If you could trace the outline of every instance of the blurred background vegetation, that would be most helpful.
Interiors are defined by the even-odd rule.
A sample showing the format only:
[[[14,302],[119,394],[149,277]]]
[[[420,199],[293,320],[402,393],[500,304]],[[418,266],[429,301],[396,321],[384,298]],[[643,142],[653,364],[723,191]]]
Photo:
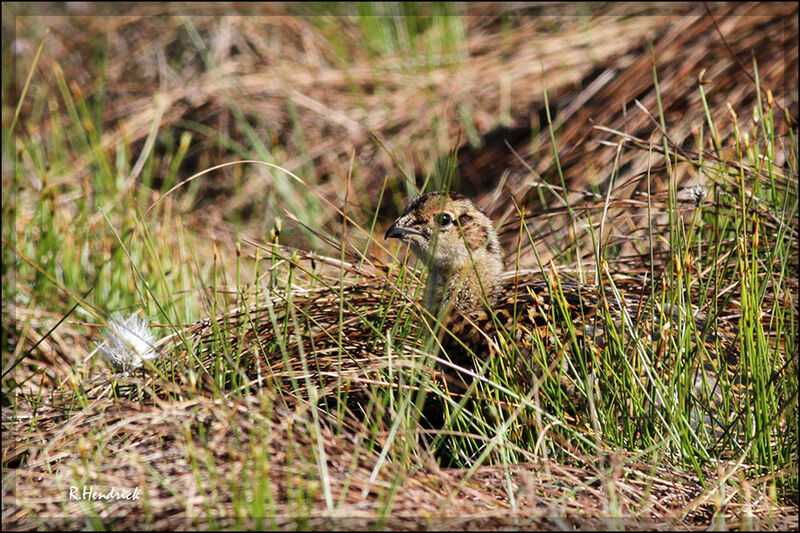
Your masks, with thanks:
[[[605,188],[616,164],[622,181],[646,193],[646,180],[630,181],[652,165],[646,152],[622,151],[619,161],[607,142],[618,143],[620,137],[594,124],[651,142],[659,104],[675,149],[693,151],[705,126],[704,142],[719,151],[733,146],[733,123],[728,103],[743,122],[751,121],[757,97],[752,76],[755,63],[762,86],[771,90],[778,105],[778,134],[787,134],[783,113],[797,117],[795,25],[791,6],[775,4],[719,5],[715,23],[702,6],[680,5],[664,8],[624,6],[374,3],[334,7],[310,4],[245,5],[229,16],[222,7],[165,5],[96,6],[79,2],[64,5],[8,5],[16,14],[5,18],[4,71],[3,84],[4,150],[7,219],[25,227],[41,197],[58,195],[59,206],[53,206],[52,233],[37,238],[100,239],[110,231],[103,214],[119,229],[132,207],[143,211],[161,194],[196,173],[229,161],[254,159],[281,166],[299,176],[305,185],[262,165],[233,165],[210,172],[172,195],[165,239],[176,239],[186,227],[203,257],[216,245],[218,262],[234,262],[237,236],[264,238],[287,210],[310,229],[336,233],[341,223],[320,196],[341,207],[347,197],[352,218],[369,221],[380,206],[382,222],[389,221],[418,188],[440,186],[454,152],[453,188],[476,198],[496,221],[508,220],[516,203],[526,207],[546,261],[567,249],[552,210],[559,201],[542,184],[567,185],[573,202]],[[96,287],[88,298],[108,309],[118,308],[107,289],[111,250],[91,246],[82,254],[45,261],[48,270],[79,292]],[[334,251],[297,223],[282,225],[282,241],[328,253]],[[679,187],[707,185],[690,165],[675,167]],[[512,224],[503,230],[505,248],[514,248],[519,230]],[[652,192],[667,190],[664,168],[653,173]],[[21,105],[14,146],[7,130],[17,104]],[[701,76],[714,133],[710,134],[698,82]],[[547,124],[548,111],[558,145],[558,163]],[[25,100],[19,100],[32,66],[32,82]],[[653,81],[653,60],[660,80],[659,95]],[[7,224],[5,238],[16,238]]]

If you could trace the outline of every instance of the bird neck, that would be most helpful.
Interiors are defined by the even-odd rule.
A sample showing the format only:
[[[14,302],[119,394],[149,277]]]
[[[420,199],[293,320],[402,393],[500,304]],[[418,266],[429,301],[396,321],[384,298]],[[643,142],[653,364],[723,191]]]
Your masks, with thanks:
[[[485,249],[479,249],[474,252],[471,257],[462,263],[449,266],[439,266],[435,265],[431,268],[426,288],[426,307],[437,314],[443,310],[454,309],[461,313],[470,313],[492,305],[496,299],[503,270],[502,258],[499,253],[493,254]]]

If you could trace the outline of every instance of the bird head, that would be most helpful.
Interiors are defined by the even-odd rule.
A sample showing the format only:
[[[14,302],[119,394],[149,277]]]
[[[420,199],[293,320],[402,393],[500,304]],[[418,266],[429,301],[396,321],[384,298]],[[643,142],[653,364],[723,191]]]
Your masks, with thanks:
[[[441,298],[456,295],[456,306],[469,300],[472,306],[477,296],[473,293],[495,289],[503,270],[501,249],[491,220],[469,198],[457,193],[432,192],[418,197],[410,202],[401,215],[387,231],[384,238],[397,238],[408,244],[415,255],[430,266],[434,291],[440,288]]]

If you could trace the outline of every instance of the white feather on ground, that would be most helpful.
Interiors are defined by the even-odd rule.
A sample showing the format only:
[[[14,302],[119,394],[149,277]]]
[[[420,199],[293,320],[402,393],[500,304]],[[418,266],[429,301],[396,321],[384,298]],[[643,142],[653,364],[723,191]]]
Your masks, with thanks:
[[[103,334],[104,342],[98,347],[104,358],[113,367],[116,372],[126,374],[141,367],[144,360],[153,359],[158,355],[154,347],[157,339],[151,330],[148,320],[133,314],[126,318],[116,313],[111,319]]]

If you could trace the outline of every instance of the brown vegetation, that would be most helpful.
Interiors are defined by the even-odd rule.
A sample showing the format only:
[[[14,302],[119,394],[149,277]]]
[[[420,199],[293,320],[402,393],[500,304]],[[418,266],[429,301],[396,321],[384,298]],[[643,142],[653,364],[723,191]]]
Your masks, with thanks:
[[[339,50],[337,36],[319,19],[299,16],[286,6],[264,6],[269,13],[218,17],[213,8],[184,19],[181,5],[129,6],[109,17],[69,12],[50,18],[4,16],[3,29],[16,22],[13,46],[17,82],[3,98],[4,124],[16,105],[45,24],[49,31],[36,74],[38,84],[56,86],[60,71],[73,94],[91,94],[99,75],[106,76],[100,145],[109,154],[126,144],[133,153],[168,150],[152,132],[208,131],[183,162],[181,178],[242,157],[237,146],[263,145],[280,165],[300,176],[317,195],[359,221],[370,221],[387,181],[379,225],[386,227],[409,193],[457,148],[458,189],[476,198],[493,220],[508,222],[499,234],[507,253],[516,250],[521,229],[514,205],[521,206],[539,247],[541,264],[559,263],[560,251],[586,239],[586,231],[572,229],[568,212],[547,189],[562,187],[547,127],[544,88],[558,136],[558,161],[573,208],[600,213],[615,169],[606,233],[610,243],[645,229],[649,176],[652,206],[667,205],[668,174],[654,154],[664,151],[656,111],[660,94],[671,153],[677,158],[700,150],[731,168],[730,188],[736,188],[737,163],[731,156],[734,120],[753,121],[755,61],[762,90],[773,93],[781,137],[798,130],[798,5],[790,4],[680,4],[676,6],[522,7],[494,3],[466,7],[464,45],[455,56],[418,68],[425,54],[371,53],[368,48]],[[243,395],[221,396],[218,376],[185,374],[164,384],[157,375],[114,378],[104,366],[88,363],[97,327],[72,318],[45,336],[66,310],[42,309],[3,299],[4,333],[16,350],[2,355],[4,373],[26,350],[32,352],[3,379],[3,525],[8,529],[101,527],[85,517],[87,503],[67,500],[68,480],[141,487],[142,499],[94,508],[107,527],[168,529],[270,527],[404,528],[657,528],[708,529],[724,516],[726,528],[797,528],[796,491],[776,499],[766,477],[754,478],[748,465],[736,460],[702,467],[704,482],[670,458],[621,451],[559,463],[538,455],[511,467],[481,466],[473,470],[443,469],[413,436],[382,433],[375,438],[393,453],[407,454],[410,446],[421,459],[402,477],[388,478],[382,449],[365,449],[332,419],[311,430],[308,397],[285,399],[274,385]],[[198,203],[186,207],[187,226],[201,237],[197,256],[235,268],[237,235],[266,235],[284,211],[298,215],[298,224],[285,224],[281,242],[338,256],[338,248],[319,236],[342,233],[342,216],[331,209],[316,212],[316,221],[302,220],[306,209],[286,188],[286,178],[261,166],[229,166],[199,179]],[[364,270],[385,274],[390,256],[375,245],[366,258],[357,256],[367,239],[349,227],[347,261],[367,260]],[[57,190],[92,181],[93,165],[88,158],[73,160],[45,186]],[[185,327],[192,347],[203,343],[220,321],[242,317],[208,309],[208,320]],[[45,137],[50,123],[25,99],[18,130]],[[313,300],[314,292],[297,294],[316,306],[322,329],[335,329],[339,311],[336,299]],[[707,128],[700,147],[698,128],[706,125],[697,85],[705,87],[720,145],[712,146]],[[633,243],[611,260],[618,267],[646,271],[644,254]],[[355,355],[347,370],[353,383],[375,383],[380,373]],[[351,301],[363,306],[386,293],[378,277],[353,291]],[[704,181],[692,165],[678,163],[675,179],[683,194]],[[275,515],[260,522],[247,518],[245,501],[267,497]],[[315,372],[321,388],[335,385],[342,368],[332,367]],[[107,36],[109,48],[101,71],[93,48],[97,35]],[[16,188],[19,217],[28,217],[30,189]],[[532,268],[538,263],[529,247],[523,247],[519,262]],[[335,30],[357,35],[362,30],[348,19]],[[206,59],[197,53],[192,34],[208,46]],[[256,493],[257,480],[268,479],[269,494]],[[72,390],[86,395],[89,404],[76,403]],[[796,295],[778,294],[769,297],[792,303]],[[694,211],[690,196],[684,195],[687,217]],[[51,112],[64,113],[63,104],[53,99]],[[249,347],[259,340],[244,336],[238,342]],[[370,349],[359,345],[353,352],[360,358]],[[169,341],[181,351],[177,333]],[[654,63],[660,88],[652,83]],[[206,493],[227,486],[229,493]],[[19,402],[22,395],[41,403]]]

